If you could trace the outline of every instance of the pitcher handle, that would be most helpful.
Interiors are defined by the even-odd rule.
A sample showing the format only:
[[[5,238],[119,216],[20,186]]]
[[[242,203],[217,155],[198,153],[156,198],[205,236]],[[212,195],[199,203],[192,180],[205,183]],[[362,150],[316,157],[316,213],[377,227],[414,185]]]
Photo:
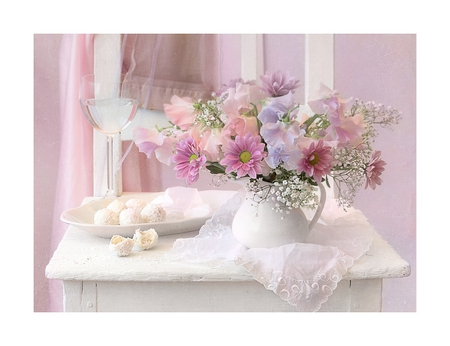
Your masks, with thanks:
[[[326,192],[324,187],[322,183],[320,182],[319,181],[318,185],[320,192],[320,200],[317,208],[313,218],[311,220],[309,224],[309,231],[311,231],[316,224],[322,212],[325,205],[326,199]]]

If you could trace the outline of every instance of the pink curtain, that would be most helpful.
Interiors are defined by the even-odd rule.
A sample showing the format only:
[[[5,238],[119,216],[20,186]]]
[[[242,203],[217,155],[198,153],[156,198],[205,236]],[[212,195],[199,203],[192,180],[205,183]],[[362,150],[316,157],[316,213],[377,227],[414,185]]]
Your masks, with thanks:
[[[219,50],[220,36],[215,34],[198,34],[194,35],[178,34],[123,34],[122,39],[123,62],[122,67],[122,73],[130,73],[137,79],[151,87],[150,97],[144,107],[151,109],[163,110],[163,103],[170,103],[170,98],[174,95],[191,97],[195,99],[210,97],[211,92],[217,90],[220,85]]]
[[[93,156],[92,147],[92,128],[84,117],[78,99],[78,93],[80,82],[82,76],[93,72],[93,35],[65,35],[62,41],[60,55],[60,90],[61,144],[58,177],[55,200],[51,250],[54,253],[68,226],[58,219],[64,210],[78,206],[86,196],[92,195],[92,182],[93,178],[92,169]],[[62,282],[50,279],[49,286],[49,311],[62,311],[63,305]]]
[[[172,95],[191,97],[195,99],[209,98],[212,92],[218,90],[221,84],[220,75],[221,70],[219,57],[220,35],[209,34],[186,35],[182,34],[123,34],[122,39],[122,73],[129,73],[141,83],[149,86],[150,93],[146,99],[144,107],[155,110],[163,110],[163,103],[169,103]],[[144,192],[160,191],[165,189],[163,179],[165,166],[154,158],[148,159],[145,154],[139,152],[136,146],[130,147],[130,142],[123,142],[123,152],[127,154],[122,164],[123,178],[123,191]]]

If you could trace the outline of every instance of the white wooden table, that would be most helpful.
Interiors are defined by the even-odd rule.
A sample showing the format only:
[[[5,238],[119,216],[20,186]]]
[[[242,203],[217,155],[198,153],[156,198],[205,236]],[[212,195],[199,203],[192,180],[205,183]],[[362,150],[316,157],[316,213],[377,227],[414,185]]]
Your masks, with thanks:
[[[62,280],[64,285],[64,311],[95,312],[158,312],[219,311],[223,312],[236,311],[297,311],[294,307],[283,301],[273,292],[254,280],[245,269],[232,263],[227,263],[218,269],[213,269],[205,265],[176,262],[160,261],[171,249],[174,241],[179,238],[196,236],[197,232],[193,232],[159,237],[158,245],[147,251],[133,253],[127,257],[117,257],[109,251],[109,239],[97,237],[70,225],[46,269],[46,275],[48,279]],[[321,311],[381,311],[382,289],[383,278],[400,278],[410,275],[410,267],[377,232],[373,244],[369,252],[362,257],[349,269],[328,301],[322,305]]]

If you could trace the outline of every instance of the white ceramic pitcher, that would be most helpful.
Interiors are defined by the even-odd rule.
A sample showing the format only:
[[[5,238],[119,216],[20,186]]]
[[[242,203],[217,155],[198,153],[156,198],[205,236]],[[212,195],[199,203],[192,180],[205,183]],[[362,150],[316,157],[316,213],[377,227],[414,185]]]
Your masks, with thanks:
[[[232,232],[237,241],[248,248],[269,248],[297,242],[303,242],[315,225],[320,217],[326,201],[326,194],[325,189],[321,183],[319,183],[320,199],[318,207],[311,221],[308,220],[301,208],[294,208],[288,213],[279,213],[274,210],[275,202],[270,199],[258,204],[252,200],[253,194],[251,191],[247,191],[247,195],[244,201],[236,213],[232,223]]]

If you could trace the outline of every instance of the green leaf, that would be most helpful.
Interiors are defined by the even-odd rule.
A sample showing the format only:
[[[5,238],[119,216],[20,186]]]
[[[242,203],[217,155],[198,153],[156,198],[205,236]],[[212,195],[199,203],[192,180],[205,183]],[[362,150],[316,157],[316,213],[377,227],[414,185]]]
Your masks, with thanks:
[[[303,124],[306,125],[307,130],[309,127],[319,116],[318,114],[314,114],[313,116],[306,120]]]
[[[328,175],[326,175],[325,180],[326,184],[328,188],[331,188],[328,178]]]
[[[211,164],[206,166],[206,168],[211,172],[209,173],[216,174],[224,174],[225,172],[225,167],[221,165],[218,163],[213,163]]]

